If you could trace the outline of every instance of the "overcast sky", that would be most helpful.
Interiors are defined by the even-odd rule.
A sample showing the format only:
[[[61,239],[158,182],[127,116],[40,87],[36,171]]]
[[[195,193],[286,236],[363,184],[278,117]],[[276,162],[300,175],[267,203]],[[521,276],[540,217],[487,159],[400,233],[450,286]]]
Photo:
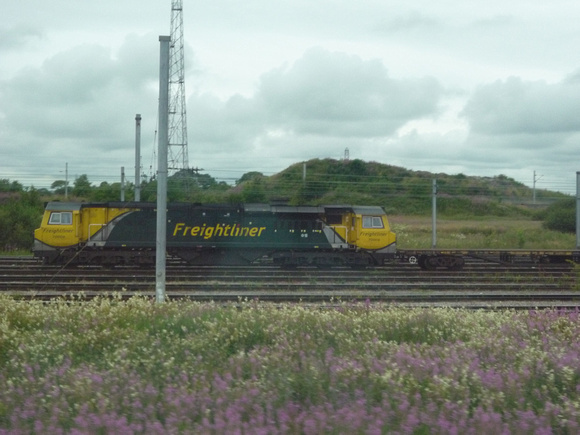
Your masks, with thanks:
[[[306,0],[184,0],[184,21],[189,164],[217,178],[232,181],[253,170],[271,175],[294,163],[316,158],[343,158],[348,147],[349,157],[438,173],[490,176],[504,174],[531,186],[535,170],[538,188],[575,192],[580,150],[580,3],[561,0],[464,1]],[[123,165],[129,181],[134,181],[135,114],[142,114],[142,171],[149,176],[156,165],[155,133],[158,121],[159,36],[170,34],[171,0],[50,0],[21,0],[3,3],[0,21],[0,177],[44,188],[57,179],[63,179],[66,162],[70,179],[85,173],[93,183],[117,181]]]

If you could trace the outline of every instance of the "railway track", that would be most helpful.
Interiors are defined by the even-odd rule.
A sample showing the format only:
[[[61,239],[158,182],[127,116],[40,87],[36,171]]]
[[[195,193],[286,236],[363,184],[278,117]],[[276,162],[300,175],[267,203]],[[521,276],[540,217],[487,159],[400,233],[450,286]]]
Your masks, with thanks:
[[[580,291],[577,285],[577,271],[570,265],[502,265],[476,260],[468,261],[463,271],[424,271],[413,265],[396,263],[369,270],[336,269],[322,270],[311,268],[284,270],[269,266],[235,267],[190,267],[179,262],[168,261],[166,289],[168,298],[220,302],[258,299],[266,301],[315,303],[380,301],[405,306],[443,306],[481,308],[507,308],[580,307]],[[43,301],[60,298],[86,299],[105,294],[123,298],[139,295],[152,298],[155,293],[155,269],[122,268],[106,269],[96,267],[66,268],[43,266],[30,257],[0,257],[0,292],[18,298]]]

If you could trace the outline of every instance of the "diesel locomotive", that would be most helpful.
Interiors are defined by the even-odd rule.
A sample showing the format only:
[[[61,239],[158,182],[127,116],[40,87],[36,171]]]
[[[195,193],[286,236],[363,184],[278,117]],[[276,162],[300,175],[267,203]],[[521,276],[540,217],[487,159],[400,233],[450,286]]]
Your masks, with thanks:
[[[282,267],[313,266],[322,267],[342,266],[361,267],[380,265],[396,256],[396,235],[391,231],[386,214],[381,207],[340,205],[301,206],[255,204],[209,204],[169,203],[167,209],[167,253],[195,265],[244,265],[266,260]],[[155,265],[157,216],[155,203],[129,202],[87,203],[51,202],[46,205],[41,225],[34,233],[34,256],[42,259],[45,264]]]

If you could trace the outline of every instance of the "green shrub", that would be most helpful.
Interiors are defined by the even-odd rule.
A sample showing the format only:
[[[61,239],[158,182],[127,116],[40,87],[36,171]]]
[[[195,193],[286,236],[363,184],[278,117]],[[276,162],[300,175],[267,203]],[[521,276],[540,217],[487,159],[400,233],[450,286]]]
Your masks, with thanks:
[[[575,199],[573,198],[560,200],[549,206],[543,214],[543,228],[563,232],[576,232],[576,227],[575,216],[576,212]]]
[[[0,205],[0,233],[0,250],[5,251],[31,250],[33,242],[33,230],[39,227],[42,217],[43,209],[39,194],[36,190],[32,189],[29,191],[24,191],[10,198],[4,203]]]

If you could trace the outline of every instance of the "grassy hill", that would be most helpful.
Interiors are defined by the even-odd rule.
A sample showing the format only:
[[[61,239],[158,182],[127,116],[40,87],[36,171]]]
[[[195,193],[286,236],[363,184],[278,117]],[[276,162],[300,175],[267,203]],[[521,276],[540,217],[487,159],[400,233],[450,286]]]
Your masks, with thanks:
[[[395,166],[357,160],[314,159],[303,163],[297,163],[270,177],[255,172],[246,174],[240,179],[236,189],[245,201],[270,201],[282,198],[292,204],[352,203],[383,206],[388,214],[427,214],[431,212],[433,179],[437,179],[437,207],[439,213],[457,216],[530,216],[539,207],[568,196],[560,193],[542,190],[536,190],[536,204],[532,204],[533,190],[517,181],[504,175],[489,177],[473,177],[462,174],[452,175],[410,170]]]

